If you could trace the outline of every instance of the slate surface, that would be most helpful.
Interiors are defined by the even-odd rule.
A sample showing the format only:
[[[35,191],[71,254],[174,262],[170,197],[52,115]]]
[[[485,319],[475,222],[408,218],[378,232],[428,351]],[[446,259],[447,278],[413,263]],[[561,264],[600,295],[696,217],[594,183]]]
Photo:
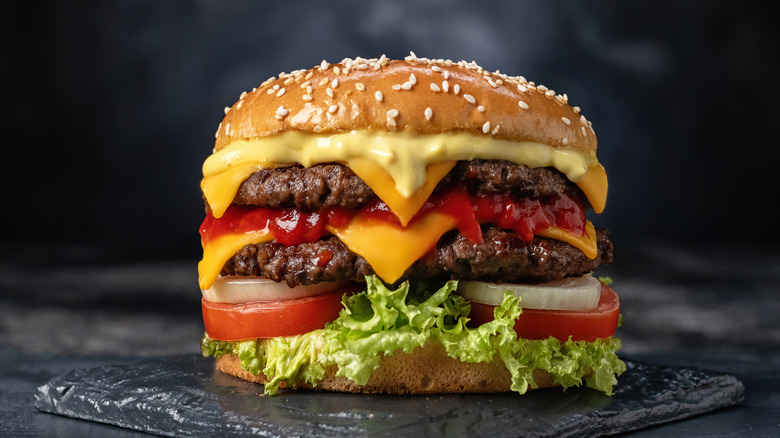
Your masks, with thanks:
[[[583,388],[535,391],[521,397],[513,394],[421,396],[372,396],[309,392],[282,391],[277,397],[262,396],[260,387],[214,371],[213,362],[194,354],[142,361],[134,365],[105,366],[74,370],[55,378],[37,389],[35,406],[42,411],[168,436],[218,435],[223,436],[255,434],[266,436],[453,436],[595,436],[621,433],[693,416],[739,403],[744,397],[744,384],[729,374],[692,368],[658,366],[627,360],[628,371],[621,377],[615,396],[611,397]]]

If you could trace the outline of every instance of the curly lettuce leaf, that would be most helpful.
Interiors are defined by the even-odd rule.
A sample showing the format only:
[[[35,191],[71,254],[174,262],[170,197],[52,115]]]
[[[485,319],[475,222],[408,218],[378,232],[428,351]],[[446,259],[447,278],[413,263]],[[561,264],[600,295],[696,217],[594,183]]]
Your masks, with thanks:
[[[498,355],[512,375],[512,390],[522,394],[534,386],[533,369],[538,368],[549,371],[562,387],[578,386],[585,382],[587,386],[609,394],[616,382],[616,376],[625,371],[625,366],[615,353],[620,347],[620,341],[614,338],[599,339],[594,342],[572,341],[561,342],[551,337],[544,340],[518,339],[513,324],[522,311],[518,299],[506,292],[502,304],[494,310],[495,319],[476,327],[467,327],[470,303],[455,293],[457,282],[451,281],[438,288],[423,283],[413,284],[406,282],[392,290],[376,277],[367,277],[366,291],[343,297],[343,308],[338,318],[322,329],[293,337],[234,342],[212,340],[206,335],[202,342],[202,355],[218,357],[223,354],[234,353],[241,359],[242,368],[256,374],[263,372],[270,380],[265,386],[265,393],[275,394],[281,381],[294,386],[299,380],[314,385],[324,376],[325,367],[338,365],[337,374],[364,386],[384,355],[390,355],[399,350],[408,353],[430,341],[440,341],[449,356],[465,362],[489,362]]]

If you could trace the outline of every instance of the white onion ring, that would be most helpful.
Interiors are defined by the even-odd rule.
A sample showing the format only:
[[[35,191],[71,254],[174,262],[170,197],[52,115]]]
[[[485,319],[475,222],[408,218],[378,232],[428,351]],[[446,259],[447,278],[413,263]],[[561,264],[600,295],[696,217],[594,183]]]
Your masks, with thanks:
[[[225,277],[219,276],[210,288],[201,292],[206,301],[236,304],[254,302],[289,300],[314,296],[333,291],[346,286],[349,282],[324,282],[312,285],[300,285],[292,288],[283,282],[279,283],[268,279],[256,277]]]
[[[457,293],[470,301],[496,306],[500,305],[503,299],[503,292],[508,290],[521,299],[520,306],[524,308],[554,310],[585,310],[594,309],[598,306],[601,290],[600,281],[590,275],[585,275],[578,277],[572,277],[540,284],[531,285],[519,284],[502,284],[473,281],[459,281]]]

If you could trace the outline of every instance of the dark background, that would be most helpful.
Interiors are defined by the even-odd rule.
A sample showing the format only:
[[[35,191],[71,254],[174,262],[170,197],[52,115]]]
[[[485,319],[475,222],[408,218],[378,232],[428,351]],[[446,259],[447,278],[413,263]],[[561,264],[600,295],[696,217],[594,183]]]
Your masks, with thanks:
[[[475,60],[485,68],[528,78],[567,95],[593,123],[599,138],[599,156],[611,180],[607,211],[594,221],[612,230],[615,242],[669,240],[692,245],[735,241],[774,245],[780,241],[773,225],[780,143],[775,135],[780,118],[777,102],[780,92],[777,17],[750,2],[488,1],[385,1],[366,2],[144,1],[30,2],[2,14],[2,67],[6,113],[3,119],[3,217],[9,228],[2,235],[0,248],[46,244],[47,256],[128,259],[161,258],[199,259],[197,229],[204,213],[199,190],[200,166],[209,153],[225,107],[271,75],[350,57],[403,57],[411,50],[423,57]]]
[[[0,163],[0,357],[6,371],[0,373],[0,422],[11,434],[60,436],[64,427],[89,427],[37,412],[33,406],[34,388],[73,368],[142,361],[150,355],[197,354],[203,330],[195,264],[201,256],[197,229],[205,213],[199,187],[202,162],[210,153],[224,108],[272,75],[356,56],[402,58],[412,50],[420,57],[474,60],[487,69],[522,76],[568,96],[594,124],[599,140],[599,157],[611,179],[607,209],[593,223],[612,230],[616,262],[597,273],[614,277],[625,323],[617,332],[624,346],[621,354],[664,365],[697,366],[734,374],[746,383],[746,400],[740,408],[647,431],[645,436],[778,436],[780,401],[780,242],[778,197],[780,22],[769,1],[416,1],[412,0],[263,2],[258,0],[11,2],[0,11],[0,81],[4,106]]]

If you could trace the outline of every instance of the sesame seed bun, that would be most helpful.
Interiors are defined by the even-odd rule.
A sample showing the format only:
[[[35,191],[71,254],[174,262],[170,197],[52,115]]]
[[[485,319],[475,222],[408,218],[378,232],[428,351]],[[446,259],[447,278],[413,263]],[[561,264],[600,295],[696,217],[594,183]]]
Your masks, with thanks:
[[[309,70],[301,70],[269,79],[253,91],[246,93],[230,108],[226,108],[226,114],[216,133],[215,152],[236,140],[272,136],[288,130],[327,134],[355,130],[404,131],[416,134],[430,134],[461,132],[513,141],[532,141],[555,147],[572,149],[585,154],[594,154],[598,142],[589,122],[579,114],[579,109],[568,104],[568,97],[518,77],[511,77],[497,72],[491,73],[472,63],[408,57],[404,60],[383,59],[347,59],[338,64],[323,63]]]
[[[422,347],[418,347],[408,354],[400,350],[389,356],[382,356],[379,366],[371,375],[366,385],[360,385],[344,377],[335,376],[338,369],[335,365],[326,368],[324,377],[315,387],[302,381],[297,381],[294,387],[328,391],[361,393],[412,394],[480,393],[510,392],[511,376],[499,357],[490,362],[480,363],[468,363],[449,357],[439,342],[429,342]],[[219,357],[216,362],[216,369],[239,378],[253,382],[263,384],[269,380],[262,372],[256,375],[242,369],[240,359],[235,354],[226,354]],[[535,369],[533,373],[534,379],[539,388],[558,387],[551,374],[541,369]],[[291,387],[283,382],[280,387]]]

